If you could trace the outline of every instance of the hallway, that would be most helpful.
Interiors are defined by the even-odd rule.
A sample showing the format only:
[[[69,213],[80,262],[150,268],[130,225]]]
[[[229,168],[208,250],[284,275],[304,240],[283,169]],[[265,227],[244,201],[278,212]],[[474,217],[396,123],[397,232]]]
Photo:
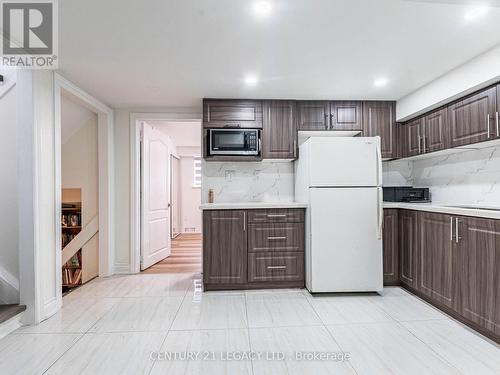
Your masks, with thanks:
[[[177,236],[171,243],[171,255],[167,258],[155,264],[142,272],[147,274],[170,273],[201,273],[201,258],[202,238],[201,234],[188,234],[184,233]]]
[[[500,348],[398,287],[386,288],[382,295],[311,296],[307,291],[295,289],[282,290],[217,292],[202,293],[194,284],[199,275],[188,273],[166,274],[140,274],[94,279],[64,298],[64,307],[60,312],[38,326],[21,328],[0,341],[0,364],[2,374],[106,374],[170,374],[347,374],[500,374]],[[297,360],[297,353],[328,353],[329,360]],[[251,360],[228,360],[229,354],[249,352],[262,356]],[[162,360],[161,355],[182,355],[199,353],[197,359]],[[332,356],[339,356],[343,353],[349,356],[348,360],[332,360]],[[285,357],[270,360],[272,352]]]

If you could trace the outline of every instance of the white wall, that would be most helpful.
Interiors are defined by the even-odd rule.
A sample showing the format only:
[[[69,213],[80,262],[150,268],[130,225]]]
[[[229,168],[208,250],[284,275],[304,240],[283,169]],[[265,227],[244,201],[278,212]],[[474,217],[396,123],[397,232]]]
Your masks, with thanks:
[[[463,95],[487,86],[500,80],[500,44],[492,49],[474,58],[468,62],[458,67],[436,79],[412,93],[398,100],[396,108],[396,117],[398,121],[405,120],[452,101]]]
[[[2,125],[2,134],[0,137],[0,173],[1,177],[0,190],[0,205],[1,209],[0,220],[0,303],[19,303],[19,261],[18,238],[18,215],[17,172],[16,127],[16,88],[12,87],[5,95],[0,98],[0,122]]]
[[[193,187],[194,173],[194,160],[193,156],[181,156],[180,164],[181,186],[181,232],[194,232],[201,233],[201,212],[199,208],[201,201],[201,188],[197,187]]]
[[[61,184],[62,188],[77,188],[82,190],[82,226],[87,225],[98,213],[98,132],[97,115],[83,108],[81,109],[88,112],[84,117],[62,116],[61,128],[63,133],[66,126],[77,130],[62,144],[61,151]],[[82,249],[82,259],[83,267],[82,280],[85,282],[98,275],[98,237],[96,234]],[[69,123],[67,122],[77,121],[82,118],[87,119],[81,124]],[[65,101],[62,101],[62,113],[65,114]]]

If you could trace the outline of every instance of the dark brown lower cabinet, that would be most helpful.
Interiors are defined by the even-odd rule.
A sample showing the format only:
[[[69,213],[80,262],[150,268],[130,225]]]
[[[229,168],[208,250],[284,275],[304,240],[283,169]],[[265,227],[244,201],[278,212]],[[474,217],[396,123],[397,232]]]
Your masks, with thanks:
[[[254,209],[252,210],[208,210],[203,212],[203,277],[205,290],[294,287],[303,287],[305,278],[304,269],[305,236],[304,209]]]
[[[401,210],[399,213],[399,223],[398,227],[399,237],[399,248],[400,280],[402,284],[414,288],[416,287],[417,261],[417,249],[418,245],[417,228],[417,212],[409,210]]]
[[[400,210],[384,210],[384,282],[390,286],[394,272],[389,272],[395,256],[399,256],[399,280],[401,285],[420,297],[500,344],[500,220],[486,219],[420,211]],[[392,251],[395,235],[399,239],[397,255]],[[395,217],[398,225],[393,224]]]
[[[500,343],[500,220],[461,217],[457,226],[458,246],[457,245],[458,262],[457,273],[459,281],[457,297],[458,301],[458,311],[465,319],[478,325],[491,334],[496,341]]]
[[[453,307],[455,303],[454,296],[454,288],[456,284],[454,282],[456,262],[456,253],[454,249],[455,244],[454,239],[454,217],[444,214],[425,212],[418,212],[418,219],[419,230],[417,270],[418,270],[416,289],[429,297],[449,307]]]
[[[247,245],[246,216],[247,214],[245,210],[210,210],[203,212],[203,278],[205,284],[243,284],[247,282]]]
[[[384,218],[383,241],[383,275],[384,285],[395,285],[399,284],[399,255],[398,232],[398,209],[384,209]]]

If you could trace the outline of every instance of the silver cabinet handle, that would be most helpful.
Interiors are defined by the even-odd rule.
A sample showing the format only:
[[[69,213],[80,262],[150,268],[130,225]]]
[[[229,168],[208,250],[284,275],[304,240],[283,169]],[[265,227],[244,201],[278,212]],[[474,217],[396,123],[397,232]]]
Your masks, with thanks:
[[[453,221],[453,217],[450,217],[450,241],[452,241],[453,243],[454,238]]]
[[[243,211],[243,216],[244,214],[243,219],[243,230],[246,231],[246,211]]]
[[[487,137],[489,140],[490,136],[490,116],[491,115],[487,114]]]
[[[269,218],[278,217],[285,217],[288,215],[284,214],[267,214],[268,219]]]
[[[455,220],[455,239],[456,243],[460,243],[459,242],[461,238],[459,235],[459,225],[460,221],[457,217]]]
[[[325,130],[329,130],[330,128],[329,119],[329,115],[327,114],[324,115],[325,121]]]
[[[497,110],[496,115],[496,129],[497,137],[500,137],[500,127],[499,122],[500,124],[499,119],[499,113]]]
[[[279,265],[281,266],[267,266],[267,269],[284,269],[288,268],[284,265]]]
[[[271,236],[266,238],[269,240],[286,240],[286,237],[284,236]]]
[[[421,137],[419,133],[418,138],[418,152],[420,155],[421,151]]]

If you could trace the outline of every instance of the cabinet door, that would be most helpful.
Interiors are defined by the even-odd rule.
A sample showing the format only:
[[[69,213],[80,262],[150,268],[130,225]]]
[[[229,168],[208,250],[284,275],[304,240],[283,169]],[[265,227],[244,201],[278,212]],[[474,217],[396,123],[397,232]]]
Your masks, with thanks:
[[[395,143],[395,102],[374,101],[372,102],[363,102],[363,132],[364,136],[381,136],[381,149],[383,158],[392,158],[396,156]]]
[[[417,222],[416,224],[417,215],[417,211],[401,210],[399,213],[399,238],[400,260],[400,281],[408,286],[415,288],[416,286],[416,272],[417,250]]]
[[[300,101],[297,103],[298,111],[298,130],[328,130],[330,126],[330,110],[328,101]]]
[[[423,120],[423,137],[422,148],[424,153],[428,152],[432,152],[444,149],[450,148],[450,141],[447,117],[447,108],[444,108],[425,116]]]
[[[203,212],[203,275],[205,284],[238,284],[247,282],[247,250],[246,211],[242,210],[208,210]]]
[[[362,123],[362,102],[352,101],[335,101],[330,103],[331,127],[332,130],[363,130]]]
[[[448,107],[448,114],[451,142],[452,147],[464,145],[484,141],[495,138],[495,124],[496,104],[497,100],[496,93],[496,88],[494,87],[473,95],[453,104]]]
[[[417,272],[417,290],[438,302],[450,307],[454,307],[454,285],[453,280],[455,259],[453,233],[454,218],[449,215],[425,212],[418,212],[419,221],[419,238]]]
[[[255,100],[229,100],[222,99],[218,100],[214,99],[205,99],[203,102],[203,127],[208,128],[239,127],[240,128],[262,128],[262,122],[263,118],[262,109],[262,102]]]
[[[413,120],[409,122],[404,125],[404,155],[408,157],[420,154],[422,151],[422,136],[423,122],[423,118],[418,118],[420,119]]]
[[[500,221],[496,220],[462,217],[458,227],[459,231],[457,278],[459,279],[460,290],[458,294],[459,304],[459,312],[467,319],[476,323],[500,337],[500,230]]]
[[[270,159],[291,159],[295,157],[296,151],[296,138],[297,134],[295,124],[295,101],[266,101],[263,106],[264,110],[264,116],[262,138],[262,157]]]
[[[393,284],[397,284],[399,280],[399,259],[398,254],[399,250],[398,237],[398,209],[384,209],[383,245],[383,260],[384,284],[388,285]]]

